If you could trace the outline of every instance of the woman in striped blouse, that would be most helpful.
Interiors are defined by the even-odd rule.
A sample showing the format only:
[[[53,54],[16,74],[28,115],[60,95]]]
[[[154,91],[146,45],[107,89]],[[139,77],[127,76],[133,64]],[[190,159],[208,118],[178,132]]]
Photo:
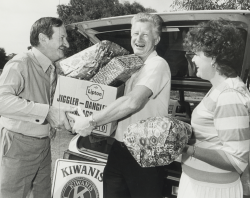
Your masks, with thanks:
[[[195,144],[187,146],[183,151],[182,160],[182,174],[179,187],[178,198],[239,198],[243,197],[243,190],[240,176],[244,171],[248,164],[250,131],[249,130],[250,94],[245,85],[237,75],[238,68],[241,67],[244,50],[244,44],[241,33],[237,28],[227,21],[221,19],[200,24],[197,28],[191,29],[187,35],[185,41],[185,45],[191,49],[194,53],[193,61],[197,68],[197,76],[211,82],[212,87],[197,107],[193,110],[191,122],[195,138]]]

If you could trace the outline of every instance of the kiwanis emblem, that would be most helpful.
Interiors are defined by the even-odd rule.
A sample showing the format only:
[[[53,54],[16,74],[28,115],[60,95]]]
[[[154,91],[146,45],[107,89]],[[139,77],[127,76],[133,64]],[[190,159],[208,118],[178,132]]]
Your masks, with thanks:
[[[89,99],[93,101],[97,101],[101,99],[103,99],[104,91],[100,86],[96,84],[92,84],[91,86],[87,86],[86,94],[89,98]]]
[[[61,194],[61,198],[99,198],[99,194],[97,188],[94,183],[90,180],[86,178],[82,177],[76,177],[67,182],[63,189]]]

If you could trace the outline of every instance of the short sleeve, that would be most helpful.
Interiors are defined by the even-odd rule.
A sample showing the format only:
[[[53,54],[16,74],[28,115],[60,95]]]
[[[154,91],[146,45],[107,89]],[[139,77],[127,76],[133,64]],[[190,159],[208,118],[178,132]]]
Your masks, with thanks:
[[[167,63],[164,59],[160,58],[155,58],[155,59],[146,64],[143,70],[138,78],[138,80],[135,85],[143,85],[149,88],[153,93],[154,94],[150,97],[152,98],[155,98],[161,91],[166,85],[166,84],[170,82],[171,76],[168,64]]]
[[[228,89],[220,94],[218,98],[217,104],[215,109],[214,118],[214,123],[220,139],[223,146],[223,150],[226,154],[231,163],[235,168],[240,175],[245,169],[248,163],[250,133],[249,128],[249,114],[247,106],[247,98],[240,93],[233,89]]]

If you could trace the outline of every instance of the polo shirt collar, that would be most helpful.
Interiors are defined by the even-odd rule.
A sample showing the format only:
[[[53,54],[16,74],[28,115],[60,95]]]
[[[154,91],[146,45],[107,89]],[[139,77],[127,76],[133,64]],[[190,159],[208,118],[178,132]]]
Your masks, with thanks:
[[[152,58],[158,55],[156,51],[154,50],[147,58],[145,62],[143,63],[145,64]]]
[[[52,61],[41,52],[37,49],[34,47],[32,47],[32,51],[39,64],[40,64],[44,72],[46,72],[49,67],[52,63]]]

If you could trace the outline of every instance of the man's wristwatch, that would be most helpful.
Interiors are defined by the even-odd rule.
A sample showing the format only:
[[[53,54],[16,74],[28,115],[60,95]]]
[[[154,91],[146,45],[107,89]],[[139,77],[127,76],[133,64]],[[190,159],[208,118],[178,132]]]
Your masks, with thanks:
[[[90,115],[89,118],[89,125],[93,127],[94,128],[98,127],[97,126],[97,124],[93,118],[93,115]]]

